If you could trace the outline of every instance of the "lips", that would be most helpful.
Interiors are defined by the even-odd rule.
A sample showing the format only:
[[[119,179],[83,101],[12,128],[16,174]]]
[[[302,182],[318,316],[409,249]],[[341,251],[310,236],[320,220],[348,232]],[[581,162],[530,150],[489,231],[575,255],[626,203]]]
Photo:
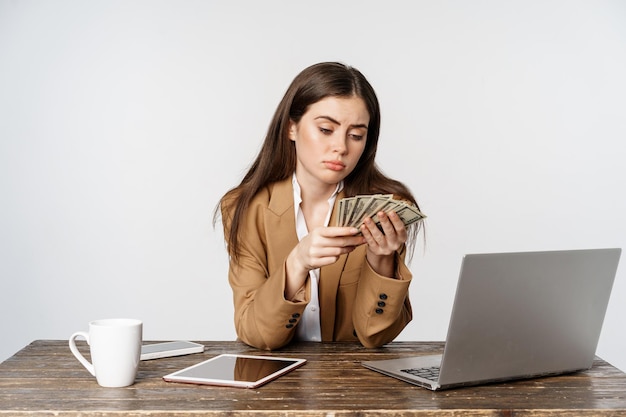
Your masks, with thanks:
[[[334,171],[340,171],[344,169],[345,169],[345,165],[343,162],[336,160],[332,160],[334,161],[324,161],[325,166],[329,169],[333,170]]]

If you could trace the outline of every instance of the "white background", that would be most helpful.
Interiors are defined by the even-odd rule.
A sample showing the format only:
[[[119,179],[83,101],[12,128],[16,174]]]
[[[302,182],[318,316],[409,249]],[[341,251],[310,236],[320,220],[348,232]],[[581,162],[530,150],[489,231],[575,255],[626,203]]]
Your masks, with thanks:
[[[66,339],[93,319],[126,316],[144,320],[144,339],[234,340],[232,296],[227,281],[227,260],[220,226],[212,228],[212,212],[220,196],[238,182],[257,152],[274,109],[294,76],[307,65],[334,59],[360,68],[378,92],[383,114],[378,160],[384,172],[405,182],[413,190],[428,217],[426,243],[417,248],[411,267],[416,277],[410,289],[415,315],[399,340],[444,340],[462,255],[466,253],[611,247],[626,247],[626,173],[623,145],[626,135],[626,1],[313,1],[38,1],[0,0],[0,361],[36,339]],[[626,274],[622,259],[597,354],[622,369],[626,369],[625,309]]]

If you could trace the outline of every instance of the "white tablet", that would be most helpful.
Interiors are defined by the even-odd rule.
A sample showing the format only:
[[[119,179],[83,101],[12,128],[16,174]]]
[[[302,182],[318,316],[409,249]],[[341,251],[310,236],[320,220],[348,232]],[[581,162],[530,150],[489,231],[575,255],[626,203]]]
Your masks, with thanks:
[[[170,374],[163,377],[164,381],[173,382],[251,388],[256,388],[304,364],[306,360],[302,359],[267,356],[257,356],[237,354],[222,354],[213,358],[189,367]]]
[[[148,344],[142,346],[140,360],[147,360],[177,356],[203,352],[205,348],[203,345],[188,341],[173,341],[171,342],[167,342]]]

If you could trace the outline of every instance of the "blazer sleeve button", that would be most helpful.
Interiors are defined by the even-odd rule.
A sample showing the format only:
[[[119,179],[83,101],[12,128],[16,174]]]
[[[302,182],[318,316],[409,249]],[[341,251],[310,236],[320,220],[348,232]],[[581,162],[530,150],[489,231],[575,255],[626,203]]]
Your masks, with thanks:
[[[386,300],[388,298],[387,294],[383,293],[379,295],[379,298],[382,300]]]
[[[376,314],[381,314],[385,311],[381,308],[377,308],[375,311]]]

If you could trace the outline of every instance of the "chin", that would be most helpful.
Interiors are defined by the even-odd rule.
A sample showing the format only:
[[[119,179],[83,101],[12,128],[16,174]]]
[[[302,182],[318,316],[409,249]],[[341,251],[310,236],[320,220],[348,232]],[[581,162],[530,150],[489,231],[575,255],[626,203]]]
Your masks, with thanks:
[[[328,184],[329,185],[335,185],[344,180],[346,177],[345,175],[341,175],[341,176],[336,175],[331,177],[330,176],[323,179],[321,180],[324,182]]]

